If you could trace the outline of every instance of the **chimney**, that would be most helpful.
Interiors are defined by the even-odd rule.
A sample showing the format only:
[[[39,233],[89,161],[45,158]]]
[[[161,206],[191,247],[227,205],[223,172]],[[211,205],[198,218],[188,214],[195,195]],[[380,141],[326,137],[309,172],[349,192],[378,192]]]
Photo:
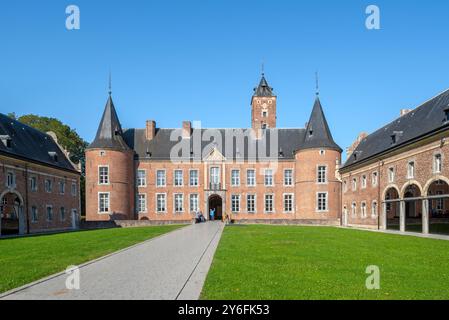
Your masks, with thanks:
[[[360,133],[356,140],[351,146],[347,148],[347,158],[349,159],[354,152],[362,141],[363,140],[369,135],[363,131],[362,133]]]
[[[153,140],[155,136],[156,130],[156,122],[152,120],[148,120],[146,123],[146,139],[149,140]]]
[[[192,133],[192,125],[190,121],[183,121],[182,133],[182,137],[185,138],[190,138]]]
[[[411,109],[401,109],[400,114],[401,117],[411,112],[413,110]]]

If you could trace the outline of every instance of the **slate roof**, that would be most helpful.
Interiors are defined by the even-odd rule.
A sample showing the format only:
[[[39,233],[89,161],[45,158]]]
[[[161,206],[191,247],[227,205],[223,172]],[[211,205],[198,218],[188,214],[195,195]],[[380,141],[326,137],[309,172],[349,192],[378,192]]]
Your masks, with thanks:
[[[66,170],[78,172],[54,140],[48,135],[36,129],[26,125],[18,121],[12,119],[5,115],[0,113],[0,137],[6,140],[6,136],[10,138],[11,144],[10,149],[0,140],[0,153],[10,156],[39,163]],[[53,155],[57,155],[57,161],[54,161]]]
[[[255,93],[254,94],[255,97],[272,97],[274,96],[273,92],[273,88],[270,87],[263,73],[262,76],[262,77],[258,87],[254,89]]]
[[[431,99],[407,114],[397,119],[368,136],[361,142],[352,155],[346,162],[342,169],[344,169],[370,159],[378,155],[400,147],[417,140],[422,137],[438,131],[448,129],[449,123],[446,114],[449,110],[449,90],[446,91]],[[396,135],[396,143],[393,143],[392,135]]]
[[[123,131],[115,108],[113,102],[111,95],[109,95],[102,118],[99,125],[96,136],[94,140],[88,148],[89,149],[94,149],[99,148],[104,149],[125,150],[129,150],[128,146],[125,142],[122,137]]]
[[[243,143],[240,147],[235,139],[233,145],[233,149],[229,150],[225,143],[226,135],[231,136],[238,130],[244,132],[249,129],[193,129],[192,138],[183,140],[186,142],[187,157],[190,157],[190,151],[194,152],[195,160],[199,156],[203,156],[214,149],[214,138],[201,142],[201,151],[193,147],[194,136],[199,133],[204,137],[203,133],[207,130],[215,136],[217,132],[221,141],[216,144],[217,149],[229,160],[264,160],[260,158],[281,159],[294,159],[294,152],[301,148],[304,137],[305,129],[274,129],[266,130],[266,135],[263,141],[267,143],[266,154],[259,158],[258,153],[250,153],[257,156],[249,156],[249,146],[256,141],[248,135],[242,139]],[[124,132],[123,137],[130,148],[136,152],[136,158],[140,159],[163,160],[169,160],[171,149],[182,140],[171,141],[170,137],[173,134],[177,136],[181,136],[181,129],[157,129],[156,134],[153,140],[147,141],[145,135],[145,129],[129,129]],[[278,134],[278,148],[271,151],[271,138],[274,134]]]
[[[304,141],[302,145],[302,149],[327,148],[335,150],[342,152],[342,150],[334,141],[330,130],[325,116],[322,107],[319,97],[317,95],[314,105],[310,119],[307,125]]]

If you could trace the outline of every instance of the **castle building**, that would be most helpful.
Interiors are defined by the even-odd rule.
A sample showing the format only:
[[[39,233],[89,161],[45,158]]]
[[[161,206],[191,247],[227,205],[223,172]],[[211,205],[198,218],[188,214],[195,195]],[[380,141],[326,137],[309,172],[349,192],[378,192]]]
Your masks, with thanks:
[[[364,227],[385,230],[385,229],[436,234],[449,234],[449,101],[449,89],[412,110],[402,110],[399,118],[369,135],[363,133],[348,150],[348,159],[340,170],[342,182],[342,225]]]
[[[263,74],[260,83],[255,90],[251,103],[251,129],[204,129],[186,120],[179,129],[168,129],[158,128],[155,121],[148,120],[144,129],[122,129],[111,95],[108,99],[95,139],[86,151],[86,191],[87,221],[132,220],[158,223],[171,222],[191,222],[199,210],[207,217],[210,209],[215,209],[215,219],[230,218],[236,222],[299,223],[337,225],[341,224],[341,184],[338,173],[342,150],[333,140],[318,94],[306,128],[284,129],[277,128],[277,98]]]
[[[63,231],[77,229],[79,224],[80,204],[79,188],[80,184],[80,173],[72,162],[68,158],[68,154],[58,145],[56,136],[52,133],[46,134],[10,118],[0,113],[0,236],[11,235],[20,235],[54,231]]]

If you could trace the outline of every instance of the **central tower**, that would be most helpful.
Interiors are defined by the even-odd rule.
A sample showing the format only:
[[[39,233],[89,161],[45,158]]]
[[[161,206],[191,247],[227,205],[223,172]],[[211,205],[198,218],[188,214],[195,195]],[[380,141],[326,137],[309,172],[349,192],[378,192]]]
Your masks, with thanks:
[[[252,105],[252,129],[256,130],[263,129],[271,129],[276,128],[277,117],[276,112],[277,97],[273,93],[273,88],[271,88],[266,80],[264,73],[262,73],[262,77],[260,83],[258,87],[254,89],[255,92],[252,98],[251,107]]]

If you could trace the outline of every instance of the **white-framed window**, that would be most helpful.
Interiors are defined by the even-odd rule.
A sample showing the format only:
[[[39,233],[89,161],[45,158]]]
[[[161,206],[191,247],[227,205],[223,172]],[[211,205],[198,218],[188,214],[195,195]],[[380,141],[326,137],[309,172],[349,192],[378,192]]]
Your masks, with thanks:
[[[247,172],[247,186],[250,187],[255,187],[256,185],[256,170],[254,169],[248,169]]]
[[[66,217],[66,212],[64,207],[61,207],[60,210],[60,221],[65,221]]]
[[[195,213],[195,212],[199,211],[199,195],[197,194],[190,194],[189,201],[190,211],[191,213]]]
[[[367,177],[366,175],[362,175],[361,181],[361,185],[362,189],[365,189],[367,186]]]
[[[16,179],[15,175],[12,171],[8,171],[7,173],[6,186],[9,188],[14,188],[16,185]]]
[[[268,111],[266,110],[262,110],[262,117],[264,118],[268,117]]]
[[[52,180],[50,179],[46,179],[45,182],[45,190],[47,193],[51,193],[52,191]]]
[[[31,178],[30,176],[30,188],[31,192],[37,192],[38,190],[38,185],[37,178],[36,176],[32,176]]]
[[[156,186],[159,187],[166,187],[166,171],[164,170],[157,170],[156,175]]]
[[[100,154],[100,157],[102,157],[106,156],[106,151],[102,150],[101,150],[99,154]]]
[[[322,184],[328,183],[327,182],[327,166],[318,166],[317,171],[317,183]]]
[[[348,189],[348,185],[347,180],[344,180],[343,183],[343,192],[346,193]]]
[[[216,185],[220,184],[220,168],[218,167],[211,167],[210,170],[210,182],[212,185]]]
[[[254,194],[248,194],[246,200],[247,198],[247,212],[250,213],[255,213],[256,211],[256,195]]]
[[[166,194],[164,193],[159,193],[157,194],[156,195],[156,209],[157,213],[163,213],[167,212],[166,199]]]
[[[361,205],[361,216],[362,218],[366,218],[367,216],[367,207],[366,202],[362,202]]]
[[[293,208],[294,202],[293,203],[294,195],[292,194],[284,194],[283,198],[284,206],[284,212],[287,213],[291,213],[293,212]]]
[[[378,213],[378,205],[377,201],[373,201],[372,203],[371,212],[373,218],[377,217]]]
[[[59,193],[62,195],[66,194],[65,193],[65,183],[64,181],[60,181],[59,184]]]
[[[324,149],[321,149],[319,152],[320,156],[324,156],[326,153]]]
[[[320,212],[324,212],[328,211],[328,193],[326,192],[321,192],[317,193],[317,211]]]
[[[357,189],[357,178],[353,178],[352,183],[352,191],[356,191]]]
[[[77,185],[74,181],[71,186],[71,192],[72,196],[76,196],[77,194]]]
[[[98,171],[99,169],[99,185],[108,185],[109,183],[109,166],[99,166]]]
[[[176,193],[178,194],[174,194],[174,212],[176,213],[180,213],[184,212],[184,194]]]
[[[388,179],[389,183],[393,183],[395,180],[395,171],[394,167],[390,167],[388,170]]]
[[[354,201],[351,206],[352,216],[355,217],[357,216],[357,205]]]
[[[434,154],[433,169],[434,173],[441,173],[442,171],[442,155],[440,154],[436,154],[435,156]]]
[[[146,187],[147,184],[146,179],[146,170],[142,169],[138,169],[140,170],[137,170],[137,187]]]
[[[285,169],[284,172],[284,186],[293,186],[293,170],[291,169]]]
[[[240,170],[236,169],[233,169],[231,172],[231,184],[233,187],[237,187],[240,186]]]
[[[174,186],[177,187],[182,187],[184,183],[183,180],[183,171],[181,170],[175,170],[174,173]]]
[[[274,195],[272,194],[266,194],[265,197],[265,213],[273,213],[274,211]]]
[[[37,223],[38,221],[38,210],[36,206],[32,206],[31,209],[31,222],[33,223]]]
[[[271,169],[265,169],[264,176],[264,178],[265,186],[273,186],[273,170]]]
[[[52,206],[48,206],[46,207],[47,221],[50,222],[53,220],[53,208]]]
[[[378,172],[376,171],[377,172],[373,172],[372,175],[372,186],[375,187],[378,185]]]
[[[408,161],[407,170],[407,178],[409,179],[413,179],[415,176],[415,163],[414,161],[410,161],[409,163]]]
[[[199,186],[199,171],[195,169],[196,170],[190,170],[190,175],[189,182],[191,187],[195,187]]]
[[[147,195],[142,193],[140,194],[138,194],[137,203],[137,207],[138,213],[143,213],[147,212]]]
[[[231,195],[231,209],[233,213],[236,213],[240,212],[240,195]]]
[[[99,201],[99,205],[98,212],[101,214],[106,214],[110,212],[110,193],[106,192],[100,192],[98,195]]]

